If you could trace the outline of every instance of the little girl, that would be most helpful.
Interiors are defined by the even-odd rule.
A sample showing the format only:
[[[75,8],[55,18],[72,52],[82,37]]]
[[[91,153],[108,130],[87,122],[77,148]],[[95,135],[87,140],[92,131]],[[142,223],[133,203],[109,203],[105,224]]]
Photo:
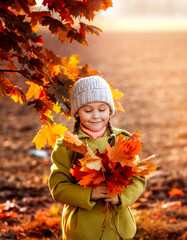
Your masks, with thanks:
[[[107,186],[103,183],[96,187],[83,187],[79,185],[71,175],[69,171],[73,164],[76,164],[77,160],[82,156],[67,149],[63,146],[63,137],[57,141],[57,143],[52,154],[53,164],[51,168],[51,173],[49,179],[50,192],[55,200],[64,204],[62,219],[62,229],[63,233],[62,240],[111,240],[132,239],[136,231],[136,226],[134,218],[130,209],[130,205],[134,203],[143,192],[146,184],[145,177],[133,177],[133,185],[130,185],[119,195],[114,196],[108,195]],[[101,154],[104,153],[107,141],[112,147],[117,139],[121,133],[127,138],[131,135],[126,131],[112,127],[110,123],[110,116],[114,114],[115,110],[114,103],[109,85],[105,80],[98,76],[92,76],[83,78],[76,82],[73,86],[70,97],[71,105],[71,113],[75,118],[74,133],[81,141],[86,142],[94,152],[98,149]],[[106,221],[104,231],[102,234],[102,224],[105,217],[104,207],[108,201],[112,206],[112,219]]]

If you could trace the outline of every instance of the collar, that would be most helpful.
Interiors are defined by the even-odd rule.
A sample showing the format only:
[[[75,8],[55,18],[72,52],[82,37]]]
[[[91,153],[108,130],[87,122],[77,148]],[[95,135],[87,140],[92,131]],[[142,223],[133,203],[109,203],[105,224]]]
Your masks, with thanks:
[[[117,136],[121,134],[123,134],[129,137],[132,135],[127,131],[122,129],[120,129],[113,127],[114,134]],[[79,129],[78,137],[81,139],[88,138],[88,139],[92,139],[92,137],[87,134],[80,128]],[[108,128],[109,127],[107,127],[103,135],[103,137],[112,137],[113,134],[110,134],[110,132]]]
[[[117,136],[120,136],[118,135],[123,134],[127,136],[128,137],[132,136],[131,135],[128,131],[116,128],[113,127],[114,134]],[[92,137],[87,134],[80,128],[79,131],[78,135],[79,139],[92,139],[93,141]],[[106,131],[104,133],[102,137],[108,138],[112,137],[113,134],[110,134],[110,132],[108,128],[106,128]],[[57,146],[59,146],[63,145],[63,137],[57,140]]]
[[[81,129],[86,133],[92,137],[94,139],[98,139],[96,138],[102,137],[107,127],[106,125],[101,129],[98,131],[93,131],[84,127],[81,123],[80,125]]]
[[[93,138],[82,130],[80,126],[79,132],[78,135],[78,137],[81,139],[87,139],[85,138],[89,139],[93,139]],[[110,133],[108,128],[107,127],[102,137],[105,137],[110,136]]]

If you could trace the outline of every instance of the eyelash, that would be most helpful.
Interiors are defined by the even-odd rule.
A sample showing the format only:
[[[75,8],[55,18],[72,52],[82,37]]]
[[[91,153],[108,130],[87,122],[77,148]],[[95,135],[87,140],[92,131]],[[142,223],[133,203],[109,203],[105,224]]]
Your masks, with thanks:
[[[100,109],[99,112],[103,112],[107,109]],[[85,110],[86,113],[89,113],[93,110]]]

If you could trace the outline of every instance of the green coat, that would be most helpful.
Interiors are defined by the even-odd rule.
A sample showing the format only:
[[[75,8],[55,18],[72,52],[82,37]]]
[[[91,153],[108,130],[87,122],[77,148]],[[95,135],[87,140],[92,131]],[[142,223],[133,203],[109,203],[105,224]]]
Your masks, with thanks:
[[[53,152],[52,157],[53,164],[51,168],[51,173],[49,179],[49,185],[52,196],[55,200],[64,204],[62,219],[63,240],[99,240],[102,234],[102,224],[105,217],[105,201],[102,199],[95,201],[91,201],[90,199],[92,188],[90,187],[83,187],[78,184],[73,183],[73,179],[69,172],[71,165],[71,159],[72,151],[66,149],[63,145],[63,138],[58,140]],[[107,240],[130,239],[136,234],[136,224],[133,216],[130,207],[138,198],[144,190],[146,183],[145,178],[139,178],[133,178],[133,184],[128,186],[119,196],[121,202],[119,206],[112,206],[112,217],[107,219],[107,220],[102,240]],[[100,153],[104,153],[107,141],[111,137],[108,128],[103,136],[94,140],[88,135],[81,130],[79,132],[79,138],[83,141],[87,140],[87,143],[94,152],[98,148]],[[115,135],[118,136],[122,133],[129,138],[130,134],[124,130],[113,128]]]

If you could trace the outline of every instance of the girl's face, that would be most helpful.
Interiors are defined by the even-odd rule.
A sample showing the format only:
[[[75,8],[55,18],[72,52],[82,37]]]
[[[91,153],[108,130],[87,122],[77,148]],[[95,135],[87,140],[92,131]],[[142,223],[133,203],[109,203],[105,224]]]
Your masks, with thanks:
[[[110,108],[108,105],[108,104],[101,102],[92,102],[94,103],[90,103],[86,104],[79,109],[77,115],[76,113],[76,117],[79,116],[80,120],[83,126],[93,131],[98,131],[104,127],[108,122],[110,117]]]

